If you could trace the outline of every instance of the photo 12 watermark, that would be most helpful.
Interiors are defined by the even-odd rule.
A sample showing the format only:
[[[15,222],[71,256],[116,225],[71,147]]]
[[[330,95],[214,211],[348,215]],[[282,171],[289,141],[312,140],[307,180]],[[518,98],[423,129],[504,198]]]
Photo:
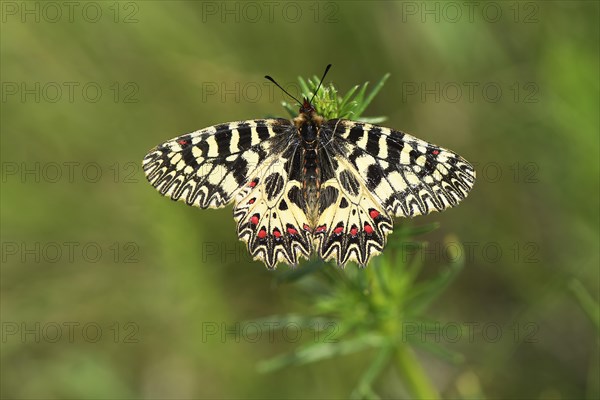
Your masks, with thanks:
[[[340,330],[337,322],[333,321],[314,321],[307,324],[291,321],[262,321],[227,322],[223,321],[207,321],[202,323],[201,328],[201,343],[255,343],[259,342],[270,343],[278,342],[295,343],[302,341],[310,341],[324,343],[335,343],[339,341],[337,337]]]
[[[401,22],[406,23],[449,23],[453,24],[460,23],[499,23],[503,21],[521,24],[532,24],[539,23],[541,14],[539,2],[525,1],[486,1],[482,2],[476,1],[403,1],[399,3],[401,10]]]
[[[423,322],[414,322],[406,321],[401,324],[401,342],[440,343],[498,343],[502,341],[510,341],[514,343],[535,343],[539,342],[539,324],[530,321],[520,322],[514,322],[507,325],[495,322],[431,322],[427,323]]]
[[[134,184],[139,182],[144,178],[140,161],[116,162],[109,164],[102,164],[98,162],[70,161],[27,162],[23,161],[3,161],[0,165],[0,182],[4,183],[37,184],[42,183],[51,184],[64,183],[75,184],[82,183],[93,184],[97,183]]]
[[[132,24],[140,22],[140,3],[132,1],[1,1],[0,6],[2,23],[73,23],[89,23],[94,24],[104,22],[111,22],[117,24]]]
[[[242,82],[236,81],[206,81],[201,83],[201,93],[200,98],[202,103],[213,103],[217,102],[224,103],[256,103],[260,101],[277,102],[289,99],[286,95],[274,85],[270,82],[264,80],[259,82],[251,81],[246,81]],[[302,97],[302,91],[298,82],[285,82],[280,83],[283,88],[295,97]]]
[[[422,262],[439,262],[453,263],[461,260],[465,262],[471,263],[494,264],[503,262],[506,263],[514,263],[537,264],[541,263],[540,253],[541,245],[535,241],[516,241],[505,243],[494,241],[479,241],[443,242],[436,241],[432,242],[427,242],[427,245],[417,242],[404,242],[400,245],[401,255],[401,261],[407,262],[416,258]]]
[[[140,329],[138,324],[134,322],[100,322],[88,321],[84,322],[70,321],[48,321],[44,322],[4,321],[1,325],[1,339],[2,343],[8,343],[12,342],[45,344],[50,343],[102,343],[107,342],[128,344],[131,343],[139,343],[139,333]]]
[[[478,161],[471,162],[476,171],[478,183],[493,183],[504,182],[518,184],[536,184],[540,182],[540,165],[533,161],[524,161],[519,160],[508,163],[505,161],[486,161],[482,162]]]
[[[401,85],[401,102],[406,103],[412,102],[457,103],[489,103],[508,102],[529,104],[540,102],[540,86],[534,81],[515,81],[511,82],[491,81],[432,81],[428,82],[422,81],[403,81]]]
[[[236,23],[254,24],[259,23],[291,23],[310,22],[318,24],[331,24],[339,22],[339,4],[335,2],[325,1],[231,1],[204,1],[200,3],[201,9],[201,19],[202,23],[216,22],[225,24]]]
[[[109,82],[79,81],[3,81],[1,85],[1,103],[88,103],[111,102],[121,104],[138,103],[140,87],[136,82],[130,81],[121,82],[117,81]]]
[[[133,241],[103,243],[94,241],[2,241],[0,245],[2,263],[41,264],[73,264],[77,263],[92,264],[103,262],[119,264],[140,263],[140,246]]]

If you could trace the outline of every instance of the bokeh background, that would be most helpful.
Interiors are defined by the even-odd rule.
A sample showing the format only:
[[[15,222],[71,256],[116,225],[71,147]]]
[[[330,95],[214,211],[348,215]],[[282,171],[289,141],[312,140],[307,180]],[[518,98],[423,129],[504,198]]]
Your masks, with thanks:
[[[464,362],[452,364],[418,351],[418,360],[444,398],[598,398],[599,388],[597,305],[599,285],[599,5],[591,1],[512,2],[220,2],[158,1],[49,3],[4,1],[2,5],[1,46],[1,146],[2,168],[1,211],[1,398],[347,398],[371,355],[367,352],[265,374],[257,372],[256,363],[299,346],[279,335],[254,341],[234,330],[238,322],[301,311],[305,306],[296,286],[273,284],[286,265],[273,272],[248,257],[236,237],[231,208],[203,211],[163,199],[145,182],[140,163],[147,150],[166,139],[216,123],[275,115],[286,116],[280,104],[285,97],[262,79],[268,73],[297,94],[296,76],[320,75],[326,63],[334,64],[328,79],[344,92],[357,83],[376,81],[388,71],[392,75],[365,115],[388,115],[387,125],[455,150],[477,166],[478,180],[469,197],[456,209],[396,224],[440,223],[440,228],[425,237],[434,251],[425,254],[424,276],[436,274],[446,255],[442,239],[452,234],[471,249],[463,271],[427,314],[442,327],[424,338],[463,353]],[[377,392],[388,399],[408,396],[394,371],[385,371],[377,382]],[[443,332],[446,324],[473,324],[472,338],[465,329],[456,344]],[[299,344],[312,337],[306,331]]]

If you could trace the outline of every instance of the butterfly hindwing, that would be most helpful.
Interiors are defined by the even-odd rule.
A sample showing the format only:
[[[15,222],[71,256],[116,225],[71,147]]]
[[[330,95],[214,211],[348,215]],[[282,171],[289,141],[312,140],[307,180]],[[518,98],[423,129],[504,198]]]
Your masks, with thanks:
[[[227,123],[210,127],[174,138],[156,147],[143,159],[143,168],[149,182],[162,194],[174,200],[179,200],[201,208],[218,208],[230,203],[236,192],[247,184],[248,178],[269,155],[273,147],[277,145],[277,136],[291,128],[291,121],[283,119],[262,119]]]
[[[290,171],[297,171],[302,168],[295,156],[296,152],[292,151],[287,159],[284,154],[276,154],[268,159],[250,176],[250,180],[246,187],[237,194],[234,210],[234,217],[237,222],[238,235],[240,239],[246,242],[250,253],[253,257],[264,261],[268,268],[274,268],[278,262],[285,262],[291,265],[297,265],[300,257],[309,258],[313,246],[312,235],[307,214],[306,204],[302,195],[302,183],[295,179],[289,179],[295,175]]]
[[[377,198],[390,215],[408,217],[427,214],[433,211],[441,211],[455,205],[467,196],[474,183],[475,171],[469,163],[456,153],[424,141],[402,132],[374,125],[346,120],[329,120],[326,129],[333,132],[332,146],[339,152],[343,154],[356,170],[369,191]]]
[[[315,245],[321,258],[326,259],[334,259],[340,265],[344,265],[349,261],[355,261],[364,266],[368,263],[371,257],[379,253],[385,245],[387,235],[392,229],[393,223],[391,218],[378,201],[368,190],[352,165],[338,154],[333,158],[333,162],[337,167],[335,172],[336,176],[322,183],[319,200],[319,219],[315,228]]]

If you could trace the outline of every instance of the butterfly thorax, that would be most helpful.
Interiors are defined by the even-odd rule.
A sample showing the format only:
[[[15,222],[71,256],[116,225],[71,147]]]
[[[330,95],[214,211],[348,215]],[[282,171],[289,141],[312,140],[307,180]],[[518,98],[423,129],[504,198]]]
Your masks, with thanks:
[[[324,118],[318,115],[312,107],[302,107],[299,115],[293,121],[299,135],[303,153],[302,162],[303,167],[302,172],[303,194],[308,210],[308,216],[311,221],[315,221],[318,217],[318,201],[321,182],[319,159],[320,135],[321,124],[324,122]]]

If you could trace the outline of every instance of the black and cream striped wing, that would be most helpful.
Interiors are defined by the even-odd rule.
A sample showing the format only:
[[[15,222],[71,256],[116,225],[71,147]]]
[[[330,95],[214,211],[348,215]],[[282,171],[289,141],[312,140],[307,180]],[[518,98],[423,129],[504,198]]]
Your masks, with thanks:
[[[260,119],[221,124],[180,136],[159,145],[146,155],[143,161],[143,170],[148,180],[162,195],[202,208],[220,208],[231,202],[236,194],[248,184],[249,179],[264,161],[283,143],[287,142],[286,135],[294,127],[288,119]]]
[[[432,144],[402,132],[374,125],[346,120],[329,120],[324,127],[332,137],[329,145],[332,152],[342,154],[353,167],[370,193],[377,198],[388,213],[394,216],[410,217],[427,214],[434,211],[440,211],[456,205],[467,196],[475,181],[475,170],[464,158],[450,150]]]
[[[381,202],[369,191],[364,182],[347,159],[339,154],[328,154],[327,159],[334,167],[334,176],[322,183],[319,199],[319,217],[314,231],[315,245],[320,257],[325,260],[334,259],[338,265],[343,266],[350,261],[355,261],[363,266],[367,265],[370,259],[381,252],[385,245],[387,236],[392,229],[393,225],[392,219],[382,207]]]
[[[307,212],[307,206],[302,191],[302,183],[300,176],[302,169],[301,151],[298,150],[297,137],[291,137],[286,148],[268,158],[251,174],[249,182],[244,189],[237,194],[234,209],[234,217],[237,222],[238,237],[247,244],[248,250],[253,257],[262,261],[272,270],[280,261],[291,265],[297,265],[301,257],[309,258],[313,248],[313,236]]]

